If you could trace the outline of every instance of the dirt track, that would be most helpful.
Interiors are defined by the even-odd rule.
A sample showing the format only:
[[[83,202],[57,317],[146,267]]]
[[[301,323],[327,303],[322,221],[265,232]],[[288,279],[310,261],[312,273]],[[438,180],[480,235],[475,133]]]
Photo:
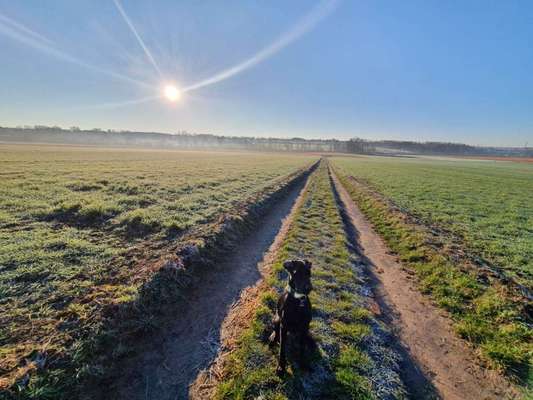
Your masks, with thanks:
[[[249,310],[251,319],[255,299],[261,291],[263,266],[268,264],[288,230],[290,218],[296,207],[305,182],[297,187],[262,220],[261,226],[235,249],[234,253],[224,260],[190,296],[184,313],[177,316],[174,324],[167,330],[161,333],[143,355],[125,368],[123,375],[110,392],[110,398],[129,399],[184,399],[193,394],[188,387],[195,381],[194,398],[209,398],[211,379],[201,372],[214,363],[220,350],[225,351],[242,330],[243,317]],[[431,388],[421,387],[427,384],[435,388],[441,398],[454,400],[518,398],[518,394],[506,380],[494,372],[480,368],[472,349],[455,335],[449,319],[425,297],[419,293],[410,274],[406,272],[393,256],[351,199],[336,177],[332,176],[341,206],[346,215],[359,251],[366,263],[368,272],[374,283],[375,296],[381,317],[396,333],[405,361],[405,372],[402,377],[416,399],[433,397]]]
[[[344,210],[350,219],[362,254],[367,260],[367,269],[375,282],[375,294],[383,319],[394,329],[403,347],[421,368],[424,374],[436,389],[442,398],[453,400],[518,398],[518,393],[506,380],[495,372],[486,370],[480,367],[473,351],[465,342],[457,337],[449,319],[425,297],[418,291],[412,278],[390,252],[384,242],[376,233],[335,176],[332,176]],[[416,386],[416,382],[406,382],[407,386]]]
[[[214,390],[223,379],[223,373],[225,360],[228,355],[237,348],[237,340],[253,319],[255,312],[260,304],[261,293],[268,289],[266,279],[259,279],[254,286],[250,286],[242,291],[240,297],[232,306],[221,325],[221,345],[218,353],[209,367],[199,373],[189,389],[189,398],[194,400],[212,399]],[[267,277],[270,272],[270,267],[275,261],[277,253],[288,233],[292,223],[295,212],[301,207],[307,188],[308,181],[293,203],[291,211],[283,221],[282,225],[270,247],[259,265],[259,269],[263,277]]]
[[[148,399],[184,399],[188,397],[189,386],[201,370],[205,369],[215,358],[220,347],[222,323],[243,291],[256,285],[261,279],[261,266],[263,258],[271,246],[275,246],[275,239],[284,231],[282,227],[284,219],[289,216],[294,205],[306,182],[302,183],[296,187],[263,218],[259,227],[241,243],[227,259],[221,261],[214,271],[210,272],[200,286],[193,290],[184,312],[176,316],[176,321],[168,330],[161,332],[150,347],[144,350],[143,355],[126,367],[120,379],[114,386],[109,398],[150,400]]]

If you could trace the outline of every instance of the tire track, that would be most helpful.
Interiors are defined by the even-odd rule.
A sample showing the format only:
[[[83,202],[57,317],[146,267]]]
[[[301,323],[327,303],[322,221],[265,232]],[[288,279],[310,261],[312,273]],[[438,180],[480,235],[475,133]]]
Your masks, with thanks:
[[[432,398],[431,392],[424,391],[420,392],[420,381],[426,379],[432,383],[441,398],[453,400],[480,399],[514,399],[520,397],[518,391],[503,377],[494,371],[484,369],[479,364],[473,350],[455,334],[450,319],[418,291],[411,277],[392,254],[350,197],[348,193],[330,168],[331,178],[339,198],[339,206],[349,218],[353,239],[366,261],[368,274],[374,282],[374,291],[382,318],[395,332],[406,359],[406,368],[404,375],[406,385],[411,388],[411,397],[416,398]]]
[[[223,380],[222,372],[224,368],[225,358],[237,347],[237,340],[253,319],[255,311],[260,304],[260,296],[268,287],[265,279],[270,271],[270,267],[275,261],[277,253],[286,237],[292,224],[294,216],[303,203],[312,175],[310,173],[303,188],[294,202],[289,214],[285,217],[275,238],[259,265],[261,277],[255,284],[243,290],[238,300],[232,305],[221,326],[221,343],[217,356],[207,368],[199,373],[189,390],[189,399],[200,400],[212,398],[217,385]]]
[[[233,253],[220,262],[190,294],[175,321],[167,330],[158,334],[150,347],[144,350],[143,354],[128,367],[105,398],[114,399],[171,400],[188,398],[190,385],[194,382],[199,372],[209,367],[216,359],[223,340],[223,322],[231,313],[242,294],[259,285],[262,280],[262,264],[268,261],[269,256],[281,241],[280,237],[286,233],[288,221],[296,208],[309,179],[308,175],[302,182],[297,185],[263,217],[259,226],[234,249]]]

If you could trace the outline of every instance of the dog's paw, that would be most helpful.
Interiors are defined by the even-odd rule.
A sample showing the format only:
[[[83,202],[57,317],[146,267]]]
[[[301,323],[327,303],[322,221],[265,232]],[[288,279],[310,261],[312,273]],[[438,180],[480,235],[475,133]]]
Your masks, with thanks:
[[[268,339],[268,343],[270,347],[276,346],[275,345],[279,342],[276,339],[276,331],[272,332]]]

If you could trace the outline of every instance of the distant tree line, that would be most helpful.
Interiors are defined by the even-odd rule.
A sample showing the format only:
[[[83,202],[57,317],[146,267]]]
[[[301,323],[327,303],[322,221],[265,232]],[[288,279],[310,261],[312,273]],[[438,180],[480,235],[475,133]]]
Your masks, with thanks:
[[[479,155],[529,157],[533,157],[533,148],[529,147],[496,147],[474,146],[460,143],[440,142],[425,142],[403,141],[383,140],[385,141],[375,141],[371,142],[377,151],[396,151],[411,154],[444,155]]]
[[[0,142],[44,143],[107,146],[146,147],[152,148],[219,149],[241,149],[261,151],[337,152],[359,154],[401,154],[470,155],[526,156],[533,157],[533,148],[489,147],[474,146],[457,143],[401,141],[386,140],[380,141],[372,141],[356,138],[348,140],[326,139],[281,138],[265,138],[226,136],[207,134],[193,134],[183,131],[172,134],[152,132],[140,132],[105,130],[97,129],[83,130],[76,126],[66,129],[56,126],[48,126],[38,125],[11,128],[7,127],[0,127]]]

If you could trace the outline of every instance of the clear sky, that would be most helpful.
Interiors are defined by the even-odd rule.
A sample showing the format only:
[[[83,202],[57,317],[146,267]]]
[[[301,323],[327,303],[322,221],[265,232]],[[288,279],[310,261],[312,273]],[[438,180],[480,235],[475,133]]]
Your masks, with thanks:
[[[533,1],[453,0],[360,1],[350,0],[233,1],[163,0],[159,1],[115,0],[0,0],[0,126],[39,124],[169,132],[182,131],[247,136],[393,139],[453,141],[475,144],[524,146],[533,144]],[[180,91],[181,99],[173,104],[161,96],[163,84],[173,83]]]

